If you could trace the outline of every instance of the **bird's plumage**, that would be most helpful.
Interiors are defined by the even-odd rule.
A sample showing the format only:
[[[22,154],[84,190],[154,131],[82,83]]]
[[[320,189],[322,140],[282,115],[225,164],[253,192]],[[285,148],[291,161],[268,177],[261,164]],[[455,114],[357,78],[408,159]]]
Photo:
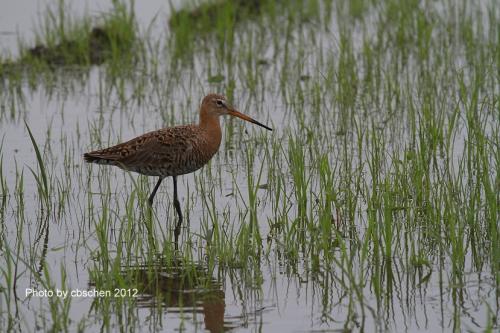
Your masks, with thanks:
[[[160,129],[147,133],[126,142],[107,148],[84,154],[85,161],[99,164],[114,165],[126,170],[133,171],[146,175],[165,177],[186,174],[197,170],[207,163],[218,150],[220,143],[220,139],[213,143],[208,131],[197,125],[186,125]]]

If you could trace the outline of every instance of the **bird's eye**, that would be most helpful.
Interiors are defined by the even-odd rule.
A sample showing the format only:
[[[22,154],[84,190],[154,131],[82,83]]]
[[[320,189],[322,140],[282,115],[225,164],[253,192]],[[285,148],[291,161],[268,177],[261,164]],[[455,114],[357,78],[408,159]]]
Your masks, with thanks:
[[[219,99],[217,100],[216,101],[217,106],[222,107],[224,104],[222,100]]]

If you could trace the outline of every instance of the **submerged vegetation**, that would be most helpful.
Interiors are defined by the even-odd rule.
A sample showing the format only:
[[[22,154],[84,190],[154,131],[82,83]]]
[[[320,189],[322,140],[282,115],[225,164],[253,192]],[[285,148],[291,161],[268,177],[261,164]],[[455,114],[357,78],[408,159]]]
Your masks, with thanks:
[[[0,82],[0,312],[0,326],[14,332],[37,329],[57,331],[167,330],[184,329],[271,331],[291,325],[298,330],[413,331],[437,329],[459,331],[497,331],[499,327],[500,244],[499,219],[500,187],[500,86],[499,82],[500,54],[500,7],[496,1],[375,1],[285,0],[240,2],[222,1],[175,9],[157,35],[151,27],[141,34],[132,8],[141,4],[114,2],[114,10],[98,23],[85,19],[81,25],[62,24],[70,15],[47,14],[43,37],[37,36],[34,50],[21,44],[19,63],[44,63],[35,74],[50,72],[54,80],[24,82],[15,65]],[[223,93],[241,110],[274,127],[272,135],[226,119],[222,147],[210,164],[198,172],[178,178],[182,211],[186,218],[176,250],[170,182],[159,190],[154,211],[145,203],[155,180],[114,169],[87,167],[81,157],[84,152],[120,142],[152,129],[197,121],[199,99],[209,91]],[[46,297],[25,293],[25,289],[111,291],[112,297]],[[93,51],[101,58],[100,42],[92,42],[102,31],[106,63],[89,70],[84,78],[52,69],[63,64],[85,69],[93,62]]]

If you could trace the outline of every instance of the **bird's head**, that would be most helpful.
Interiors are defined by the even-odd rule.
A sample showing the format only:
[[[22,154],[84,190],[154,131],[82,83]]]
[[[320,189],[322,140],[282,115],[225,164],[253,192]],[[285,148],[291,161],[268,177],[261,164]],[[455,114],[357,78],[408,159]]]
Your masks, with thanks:
[[[210,116],[215,116],[230,115],[250,122],[265,128],[272,131],[272,129],[265,125],[242,113],[237,110],[229,103],[227,101],[225,96],[217,94],[209,94],[205,96],[202,102],[200,112],[202,113],[206,113]]]

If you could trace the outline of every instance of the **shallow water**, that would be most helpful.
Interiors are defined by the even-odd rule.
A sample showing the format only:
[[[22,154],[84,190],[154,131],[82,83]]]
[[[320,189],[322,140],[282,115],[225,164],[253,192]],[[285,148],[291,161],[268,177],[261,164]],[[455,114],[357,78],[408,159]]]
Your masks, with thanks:
[[[234,47],[245,52],[255,51],[254,57],[239,55],[236,68],[222,64],[216,47],[194,53],[192,66],[179,70],[171,69],[167,45],[169,6],[161,1],[135,4],[135,11],[142,34],[158,15],[148,36],[166,50],[150,57],[161,63],[157,70],[139,64],[131,76],[112,81],[105,67],[93,67],[87,71],[61,71],[52,82],[38,82],[33,89],[25,83],[15,97],[3,93],[0,119],[2,175],[6,185],[1,230],[0,326],[17,331],[55,330],[116,331],[252,331],[314,332],[359,331],[437,331],[498,329],[498,273],[487,252],[483,261],[466,237],[463,241],[464,259],[461,275],[453,269],[455,248],[437,245],[430,221],[416,222],[421,211],[395,207],[391,217],[394,228],[391,257],[380,257],[373,244],[362,242],[373,232],[369,217],[374,206],[369,199],[381,188],[374,188],[370,162],[376,151],[368,142],[372,134],[384,140],[380,164],[388,180],[396,173],[392,161],[411,153],[409,102],[400,102],[395,95],[421,89],[418,61],[410,59],[404,69],[382,75],[393,76],[394,88],[385,82],[370,98],[351,106],[343,94],[332,93],[324,80],[330,63],[340,61],[342,50],[338,17],[333,14],[326,32],[313,24],[300,30],[292,29],[290,41],[262,31],[257,23],[245,22],[237,29]],[[206,168],[179,178],[179,195],[187,220],[180,237],[181,257],[169,261],[174,216],[170,179],[163,183],[156,199],[153,231],[157,248],[152,251],[144,221],[147,213],[138,195],[145,197],[156,181],[114,168],[85,165],[82,159],[83,152],[117,143],[158,127],[197,122],[197,107],[202,97],[210,91],[234,91],[233,103],[243,112],[274,128],[272,133],[237,120],[224,119],[224,140],[219,152]],[[299,176],[306,177],[306,220],[320,221],[324,187],[316,156],[323,156],[332,170],[334,193],[332,222],[339,230],[331,234],[329,250],[300,243],[302,233],[308,237],[316,231],[301,225]],[[17,44],[13,32],[32,39],[33,21],[44,5],[29,6],[19,1],[14,4],[0,3],[0,49],[16,56]],[[469,133],[464,111],[454,132],[450,161],[459,176],[459,164],[465,154]],[[36,179],[39,172],[36,156],[24,122],[30,127],[42,153],[50,184],[49,210],[44,205]],[[86,3],[71,6],[73,13],[93,13],[109,10],[111,4]],[[247,248],[239,248],[243,228],[250,228],[256,220],[261,242],[252,237]],[[353,31],[353,52],[360,58],[364,39],[372,32]],[[294,164],[290,141],[295,140],[303,150],[304,170]],[[285,57],[290,62],[284,65],[281,48],[288,42],[296,46],[318,46],[319,51],[299,48]],[[486,106],[484,117],[491,125],[490,137],[499,129],[493,106]],[[429,264],[410,264],[415,245],[427,253]],[[28,288],[40,291],[69,291],[69,297],[27,295]],[[104,297],[82,297],[76,292],[103,288],[113,286]],[[394,191],[396,199],[403,207],[417,200]],[[445,78],[437,82],[436,96],[450,92],[444,86]],[[499,94],[498,85],[482,93],[487,99]],[[441,99],[450,113],[456,96]],[[208,83],[210,76],[224,74],[223,83]],[[355,175],[363,178],[363,189],[355,189]],[[357,207],[346,208],[351,192]],[[465,55],[458,55],[454,65],[465,63]],[[114,296],[115,288],[133,297]],[[384,61],[389,72],[392,60],[389,53]],[[481,226],[484,218],[480,211],[475,218]],[[427,121],[421,113],[416,126]],[[448,237],[445,225],[438,236]],[[229,253],[216,252],[226,244]],[[311,32],[318,31],[314,42],[310,40]],[[365,20],[378,21],[375,13]],[[54,325],[64,318],[62,327]]]

